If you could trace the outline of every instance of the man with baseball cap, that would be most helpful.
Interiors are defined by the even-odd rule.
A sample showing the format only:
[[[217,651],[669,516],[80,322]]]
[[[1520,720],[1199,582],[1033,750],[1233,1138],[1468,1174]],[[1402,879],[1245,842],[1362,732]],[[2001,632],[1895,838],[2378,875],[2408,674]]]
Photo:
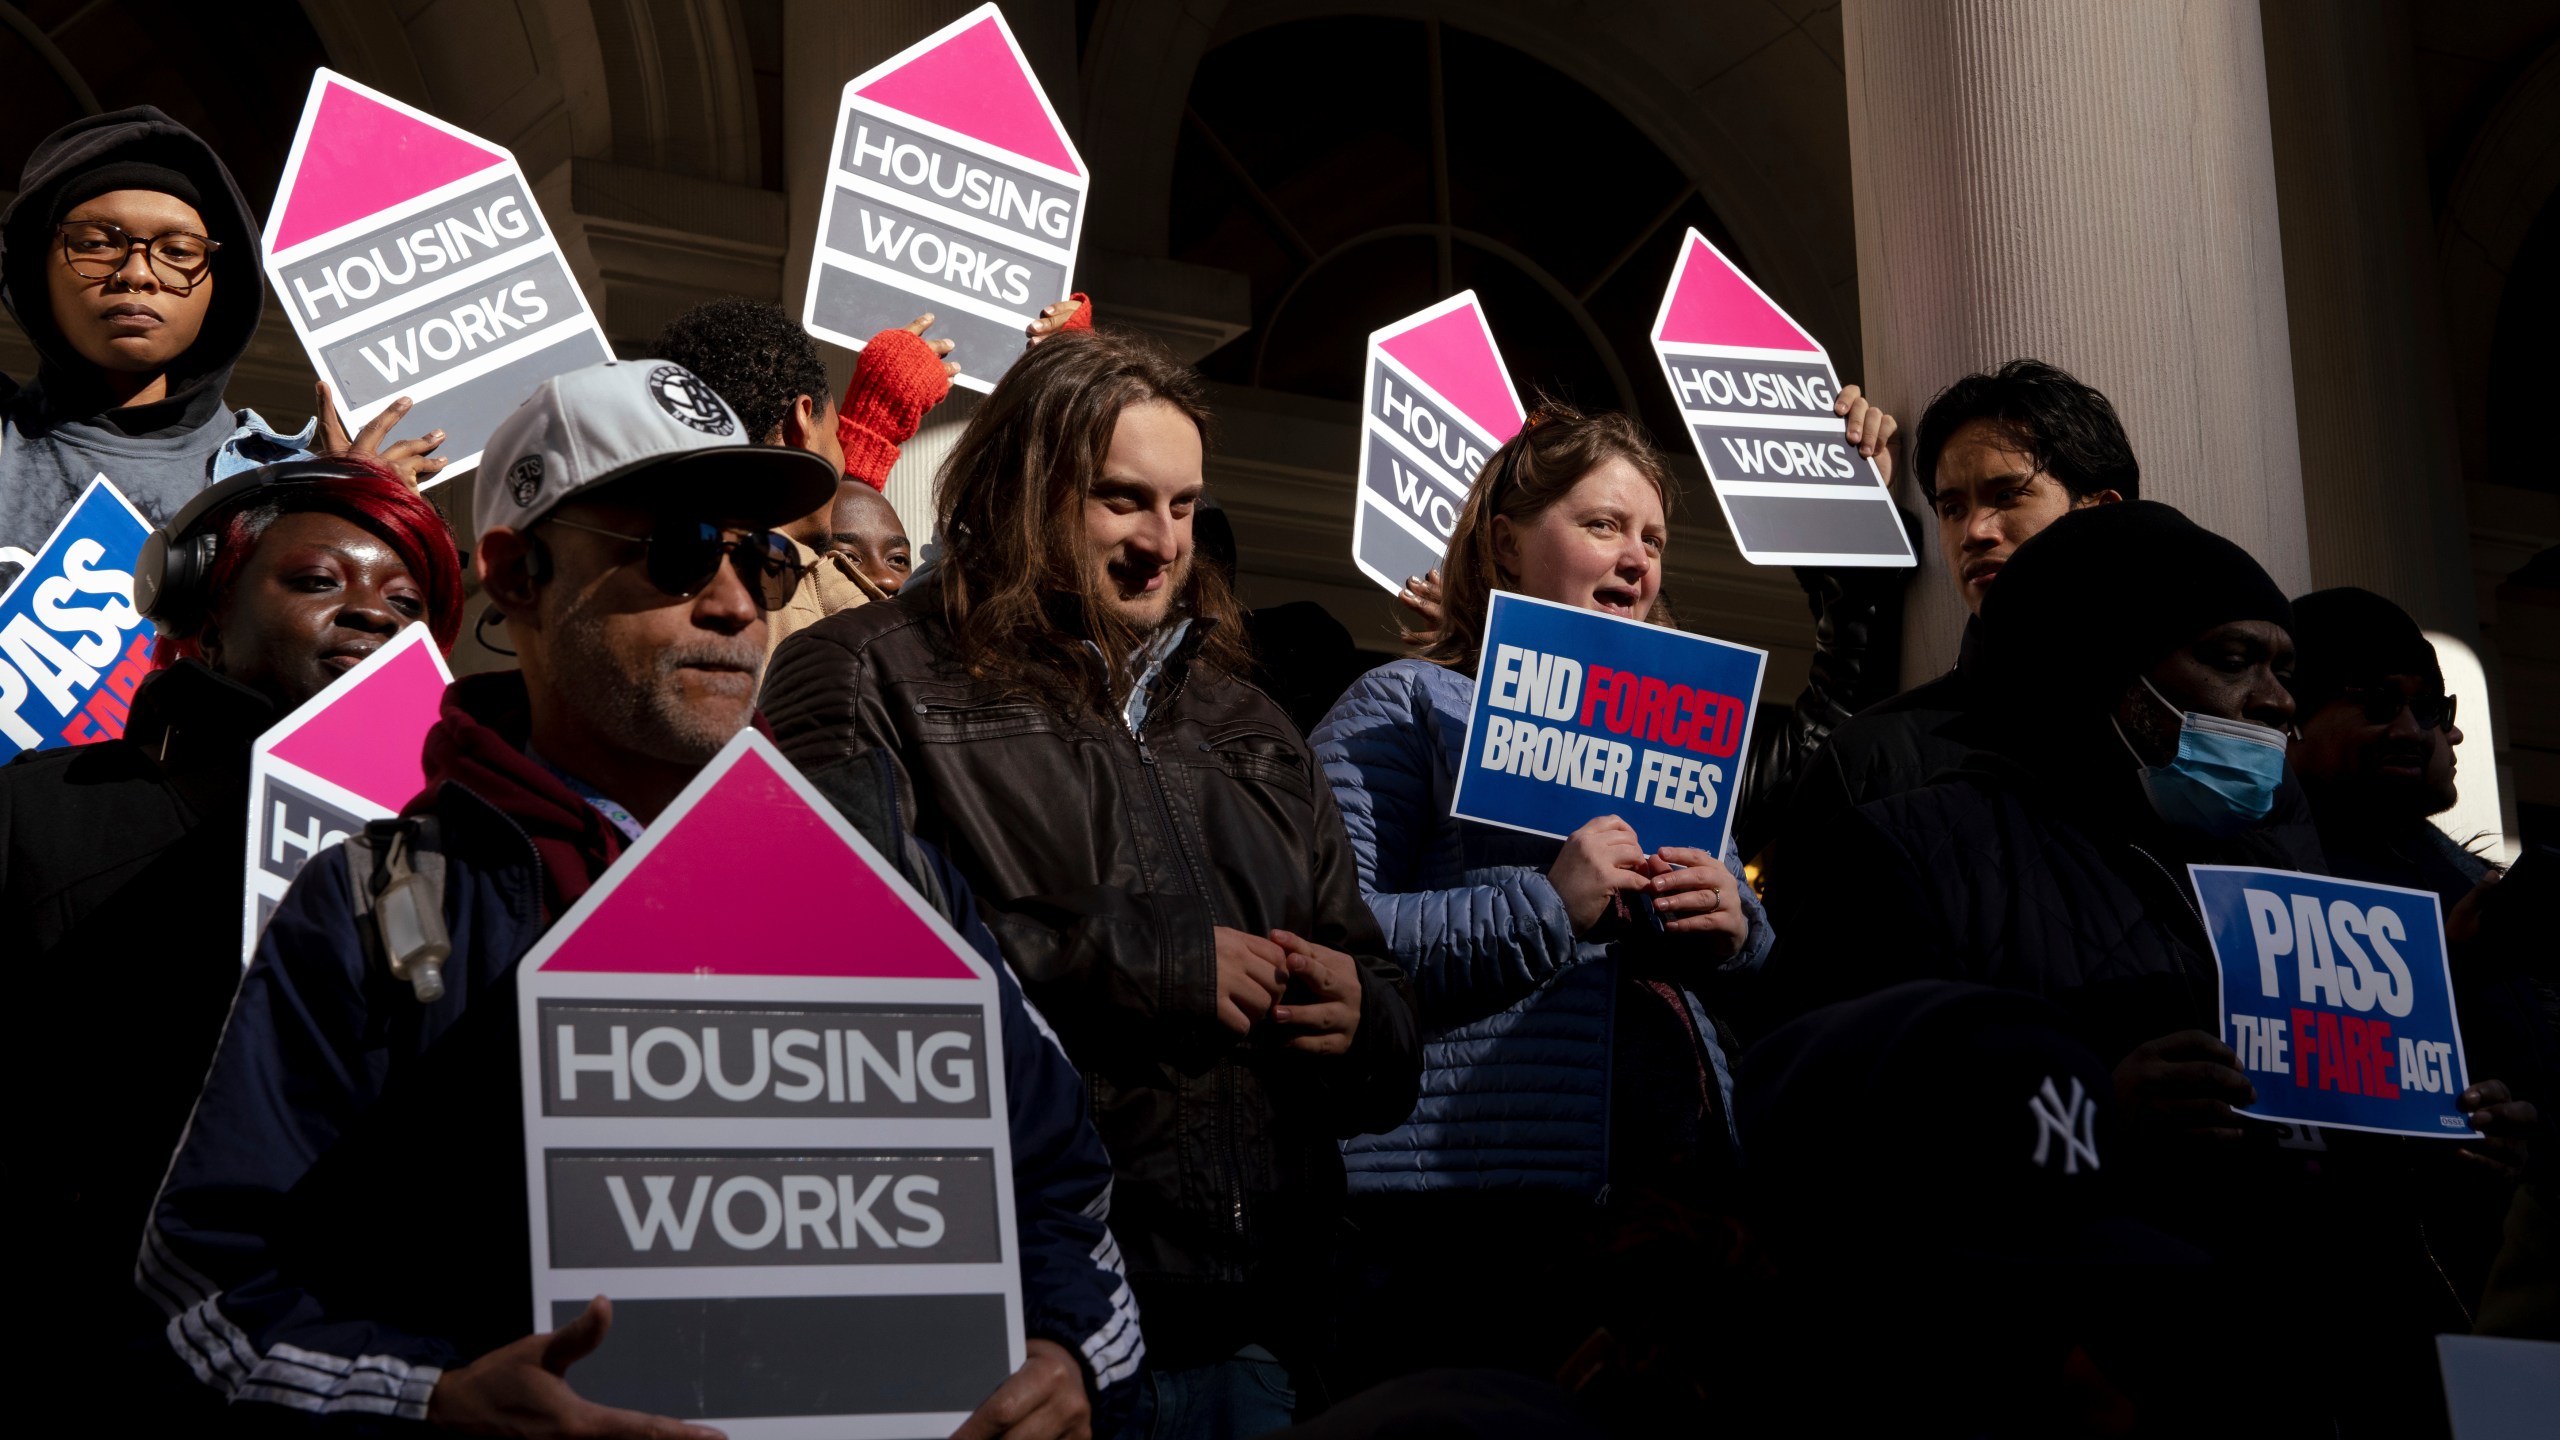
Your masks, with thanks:
[[[681,365],[609,362],[549,379],[490,437],[477,483],[475,560],[482,587],[504,611],[522,669],[467,677],[450,688],[424,751],[427,786],[402,819],[313,860],[267,926],[142,1248],[136,1280],[169,1313],[168,1342],[200,1379],[232,1399],[325,1416],[386,1416],[485,1433],[710,1436],[700,1425],[602,1407],[579,1397],[563,1372],[605,1340],[613,1312],[603,1297],[560,1330],[531,1336],[514,966],[741,728],[754,722],[767,614],[798,581],[774,526],[810,512],[834,493],[834,467],[805,450],[751,444],[727,404]],[[1136,1315],[1105,1225],[1110,1164],[1082,1111],[1080,1081],[1007,982],[1001,985],[1029,1357],[972,1418],[969,1434],[1051,1440],[1114,1410],[1137,1370]],[[991,960],[998,954],[953,871],[895,829],[877,782],[849,766],[813,778]],[[451,946],[440,995],[407,982],[382,951],[373,900],[400,870],[437,887]],[[777,925],[774,945],[811,943]]]

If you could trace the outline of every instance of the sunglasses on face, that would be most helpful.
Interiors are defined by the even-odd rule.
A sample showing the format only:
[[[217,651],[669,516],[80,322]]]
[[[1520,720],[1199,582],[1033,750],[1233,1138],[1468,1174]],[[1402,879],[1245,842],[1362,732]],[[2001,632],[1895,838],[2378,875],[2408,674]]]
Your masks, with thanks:
[[[646,578],[661,592],[676,599],[688,599],[710,586],[725,558],[765,612],[787,605],[801,581],[803,573],[787,540],[771,530],[731,530],[703,521],[661,519],[645,535],[632,535],[553,517],[550,524],[642,545]]]
[[[2394,688],[2353,689],[2342,692],[2341,698],[2358,705],[2367,723],[2376,726],[2390,726],[2405,707],[2420,729],[2432,728],[2450,732],[2456,724],[2457,697],[2447,694],[2407,695]]]

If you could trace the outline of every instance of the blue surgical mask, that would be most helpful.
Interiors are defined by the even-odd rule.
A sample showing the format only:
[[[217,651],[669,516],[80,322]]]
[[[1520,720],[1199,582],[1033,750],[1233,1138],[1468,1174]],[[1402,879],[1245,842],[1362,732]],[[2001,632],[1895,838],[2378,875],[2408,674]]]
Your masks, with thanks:
[[[2270,812],[2285,769],[2286,739],[2282,732],[2258,724],[2181,711],[2178,753],[2168,765],[2143,765],[2138,778],[2155,812],[2168,823],[2219,837],[2232,835],[2260,821]],[[2144,676],[2142,683],[2166,708],[2177,709]]]

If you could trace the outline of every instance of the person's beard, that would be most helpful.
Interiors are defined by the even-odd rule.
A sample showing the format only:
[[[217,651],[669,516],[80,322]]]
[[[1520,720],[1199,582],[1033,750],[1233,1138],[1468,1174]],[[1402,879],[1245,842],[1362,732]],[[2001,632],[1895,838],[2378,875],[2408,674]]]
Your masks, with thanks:
[[[552,617],[553,645],[548,648],[563,694],[588,726],[620,748],[664,762],[698,765],[709,761],[749,720],[765,654],[762,647],[744,635],[724,637],[700,631],[646,655],[637,670],[619,661],[606,615],[579,603]],[[746,693],[733,710],[724,705],[688,704],[681,691],[679,673],[684,667],[708,663],[744,669]]]
[[[1094,597],[1106,611],[1135,630],[1141,640],[1172,618],[1184,602],[1196,553],[1187,550],[1171,564],[1154,573],[1162,575],[1164,584],[1155,592],[1134,597],[1125,597],[1121,578],[1107,560],[1101,563],[1092,583]],[[1147,607],[1142,619],[1140,607]]]

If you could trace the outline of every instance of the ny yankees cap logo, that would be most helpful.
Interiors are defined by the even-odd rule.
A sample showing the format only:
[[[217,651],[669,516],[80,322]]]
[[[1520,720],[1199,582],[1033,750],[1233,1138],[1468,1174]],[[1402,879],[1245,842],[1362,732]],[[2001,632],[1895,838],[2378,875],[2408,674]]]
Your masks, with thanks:
[[[727,407],[709,385],[681,366],[666,364],[653,369],[647,378],[648,391],[663,410],[673,418],[696,430],[713,435],[730,435],[737,427]]]
[[[2091,1171],[2100,1168],[2094,1133],[2097,1105],[2077,1076],[2071,1077],[2067,1102],[2049,1075],[2036,1095],[2029,1097],[2028,1106],[2038,1125],[2032,1164],[2047,1168],[2054,1140],[2062,1141],[2061,1166],[2064,1175],[2076,1175],[2084,1158]]]

